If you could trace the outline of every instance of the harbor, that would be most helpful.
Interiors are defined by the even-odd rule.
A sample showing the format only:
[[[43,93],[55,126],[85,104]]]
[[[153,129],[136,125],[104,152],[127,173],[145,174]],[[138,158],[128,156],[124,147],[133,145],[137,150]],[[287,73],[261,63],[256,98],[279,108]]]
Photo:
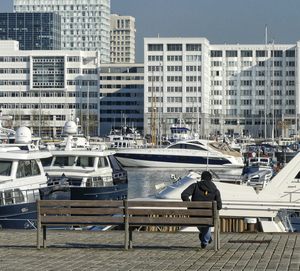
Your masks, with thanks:
[[[51,270],[124,270],[182,270],[259,270],[300,270],[300,244],[299,233],[221,233],[221,249],[215,253],[212,244],[201,250],[197,234],[182,232],[173,233],[165,232],[134,232],[134,247],[130,250],[124,250],[124,235],[122,231],[68,231],[54,230],[49,232],[48,237],[49,242],[47,248],[36,249],[36,230],[0,230],[1,243],[0,248],[0,266],[1,270]]]

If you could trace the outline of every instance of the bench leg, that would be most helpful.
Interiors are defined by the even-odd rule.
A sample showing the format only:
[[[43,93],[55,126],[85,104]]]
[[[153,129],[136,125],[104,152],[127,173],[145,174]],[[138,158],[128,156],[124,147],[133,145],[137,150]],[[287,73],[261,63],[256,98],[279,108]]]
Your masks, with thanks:
[[[129,230],[128,225],[125,224],[125,248],[124,246],[125,250],[128,250],[129,236],[128,238],[129,234]]]
[[[46,226],[43,226],[43,247],[46,248]]]
[[[40,249],[40,237],[41,225],[38,224],[37,229],[37,249]]]
[[[218,251],[218,230],[215,226],[214,231],[214,250],[217,251]]]
[[[133,245],[132,242],[133,244],[132,237],[132,227],[129,227],[129,247],[131,250]]]

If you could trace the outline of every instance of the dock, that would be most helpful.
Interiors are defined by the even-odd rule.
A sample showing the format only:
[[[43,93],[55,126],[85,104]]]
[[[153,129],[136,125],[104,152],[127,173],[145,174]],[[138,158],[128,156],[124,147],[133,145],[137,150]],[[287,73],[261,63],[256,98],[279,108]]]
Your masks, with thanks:
[[[197,233],[185,232],[151,232],[141,231],[133,233],[134,247],[129,250],[124,250],[124,231],[68,230],[52,230],[47,232],[47,248],[36,249],[37,234],[35,230],[1,230],[0,231],[0,270],[70,270],[74,271],[81,270],[108,270],[112,271],[119,270],[130,270],[134,271],[141,270],[239,270],[281,270],[300,270],[300,233],[221,233],[221,249],[215,253],[213,244],[207,245],[206,249],[201,249]]]

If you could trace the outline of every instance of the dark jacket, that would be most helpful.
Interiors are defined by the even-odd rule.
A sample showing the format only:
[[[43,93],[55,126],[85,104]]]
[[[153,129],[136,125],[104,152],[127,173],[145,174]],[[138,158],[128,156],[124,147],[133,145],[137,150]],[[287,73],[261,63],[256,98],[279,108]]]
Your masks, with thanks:
[[[189,197],[192,196],[191,200],[194,201],[212,201],[216,200],[217,202],[217,208],[218,210],[222,209],[222,204],[220,192],[212,181],[202,180],[200,182],[194,183],[192,184],[188,187],[182,192],[181,197],[183,201],[190,201]]]

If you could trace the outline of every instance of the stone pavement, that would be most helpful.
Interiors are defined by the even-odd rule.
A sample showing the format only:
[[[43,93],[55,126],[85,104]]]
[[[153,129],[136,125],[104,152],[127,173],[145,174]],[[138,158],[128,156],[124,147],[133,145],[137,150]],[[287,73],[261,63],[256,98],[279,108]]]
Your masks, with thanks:
[[[47,248],[36,249],[36,230],[0,230],[0,270],[73,270],[113,270],[192,270],[268,270],[272,271],[277,270],[300,270],[300,235],[296,233],[280,233],[276,234],[264,233],[221,233],[221,249],[216,253],[212,244],[208,245],[205,249],[201,249],[197,233],[177,232],[133,232],[133,249],[124,251],[124,231],[87,231],[47,230]]]

